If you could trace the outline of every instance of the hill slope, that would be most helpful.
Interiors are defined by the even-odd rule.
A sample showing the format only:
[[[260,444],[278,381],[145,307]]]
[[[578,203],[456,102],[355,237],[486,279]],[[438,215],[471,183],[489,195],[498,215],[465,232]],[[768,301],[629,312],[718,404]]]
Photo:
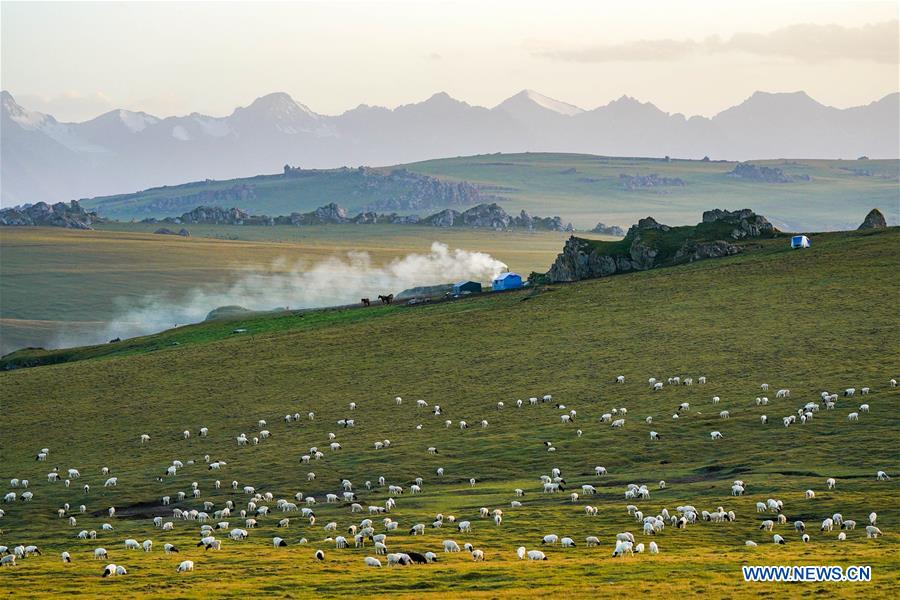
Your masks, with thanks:
[[[890,224],[900,223],[900,209],[896,205],[900,163],[896,160],[825,161],[821,160],[788,161],[784,160],[754,161],[753,165],[779,170],[791,183],[770,182],[732,176],[737,163],[598,156],[556,153],[482,155],[427,161],[383,169],[345,169],[294,171],[284,174],[166,186],[128,194],[86,199],[81,204],[107,217],[121,219],[175,216],[203,204],[274,216],[309,211],[334,201],[352,213],[369,208],[382,212],[417,213],[423,217],[445,207],[461,209],[483,201],[497,201],[508,213],[557,214],[580,230],[589,230],[599,221],[625,228],[648,214],[673,225],[695,224],[697,215],[710,206],[748,207],[771,218],[784,230],[843,230],[855,228],[872,205],[882,207]]]
[[[30,590],[167,597],[237,596],[261,589],[276,595],[339,597],[375,586],[399,598],[435,594],[513,596],[553,593],[564,580],[571,596],[613,595],[637,585],[646,593],[694,593],[741,596],[783,592],[783,583],[736,587],[742,564],[866,564],[875,570],[867,594],[895,595],[900,505],[896,480],[876,482],[875,470],[897,474],[898,392],[886,384],[896,373],[898,328],[891,286],[900,261],[897,228],[881,232],[820,235],[810,250],[789,251],[782,240],[763,241],[758,252],[529,292],[508,293],[419,308],[384,308],[350,311],[361,317],[322,327],[253,327],[246,334],[193,339],[218,322],[161,335],[185,335],[180,346],[0,374],[4,477],[30,478],[34,501],[4,504],[3,543],[38,543],[46,553],[0,573],[0,578]],[[226,541],[220,552],[196,548],[198,523],[178,520],[173,531],[154,529],[150,516],[172,514],[158,499],[199,484],[201,497],[176,504],[184,508],[232,499],[242,508],[249,496],[229,488],[231,479],[291,501],[296,491],[319,499],[314,527],[294,512],[263,517],[245,542]],[[351,479],[363,505],[381,505],[388,496],[378,477],[407,488],[417,475],[424,478],[422,495],[401,495],[391,515],[401,530],[388,536],[390,551],[438,551],[438,565],[376,571],[361,564],[373,548],[336,550],[321,525],[335,520],[339,534],[367,515],[352,514],[347,503],[324,504],[324,493],[339,493],[339,478]],[[648,515],[688,503],[710,512],[720,505],[737,514],[737,521],[670,527],[650,539],[626,511],[623,495],[627,483],[648,484],[653,499],[635,502]],[[788,522],[803,519],[813,540],[803,545],[789,524],[775,528],[789,543],[778,547],[759,528],[755,502],[782,498]],[[839,399],[836,411],[821,411],[808,423],[785,428],[780,420],[826,391],[852,387],[872,386],[867,398]],[[657,541],[662,554],[612,559],[614,534],[630,530],[643,542]],[[515,547],[537,548],[548,532],[575,538],[577,549],[545,548],[549,563],[518,562]],[[437,512],[472,521],[472,533],[459,533],[449,524],[414,537],[404,533],[413,523],[431,523]],[[820,520],[838,511],[860,523],[844,543],[817,529]],[[89,553],[98,545],[110,549],[110,561],[129,566],[130,576],[104,581]],[[443,539],[471,542],[486,552],[487,563],[439,551]],[[51,465],[80,468],[82,476],[70,489],[45,481]],[[538,477],[559,466],[569,489],[563,494],[542,494]],[[648,391],[647,377],[694,376],[695,385]],[[842,597],[851,587],[816,584],[793,584],[792,591]],[[54,512],[65,501],[88,506],[73,529]],[[257,419],[267,419],[272,438],[239,449],[236,434],[258,435]],[[599,418],[614,407],[628,407],[625,428],[612,429]],[[127,552],[121,548],[125,537],[154,540],[154,553]],[[162,483],[154,480],[173,459],[196,460]],[[116,528],[86,542],[74,538],[78,529],[98,529],[107,520]],[[477,516],[480,506],[505,510],[501,528]],[[866,540],[863,526],[873,510],[885,537]],[[594,484],[600,493],[570,503],[567,492]],[[197,562],[196,572],[175,578],[174,568],[185,557]],[[575,423],[562,424],[556,401],[578,411]],[[862,400],[872,407],[856,424],[846,417]],[[326,455],[308,465],[297,461],[314,445]],[[419,397],[444,409],[441,418],[415,406]],[[769,406],[756,406],[762,381],[771,384]],[[119,478],[117,487],[103,488],[102,465]],[[228,464],[216,473],[202,464],[204,454]],[[733,479],[746,481],[746,496],[729,496]],[[157,551],[164,541],[182,549],[175,558]],[[527,398],[549,393],[554,401],[529,407]],[[42,446],[52,449],[47,464],[33,461]],[[61,550],[71,551],[76,562],[64,566],[57,557]],[[600,537],[600,548],[583,547],[586,534]],[[315,548],[325,548],[327,561],[317,564],[311,556]],[[682,401],[692,406],[675,421],[670,416]],[[335,432],[342,449],[330,451],[327,432]],[[287,538],[290,547],[273,549],[272,535]],[[599,517],[586,517],[583,503],[599,506]],[[791,388],[791,399],[774,399],[779,387]],[[343,428],[335,421],[353,417],[356,427]],[[292,520],[288,529],[274,527],[285,514]],[[386,438],[391,447],[376,451],[372,443]],[[610,474],[597,478],[593,466],[604,465]],[[837,478],[836,490],[825,489],[825,477]],[[304,415],[298,422],[284,423],[287,413]],[[110,505],[120,511],[113,520],[104,515]],[[712,430],[722,431],[726,439],[710,441]],[[661,442],[649,441],[650,429],[660,432]],[[815,500],[804,500],[806,488],[816,490]],[[611,383],[621,373],[626,384]]]

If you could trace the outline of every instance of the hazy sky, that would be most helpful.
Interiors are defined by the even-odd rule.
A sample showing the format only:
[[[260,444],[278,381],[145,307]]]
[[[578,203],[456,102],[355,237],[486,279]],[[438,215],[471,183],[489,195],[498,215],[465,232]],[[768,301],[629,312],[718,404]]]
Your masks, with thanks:
[[[898,2],[748,1],[588,1],[339,1],[272,3],[64,3],[0,2],[0,84],[27,107],[49,112],[64,120],[82,120],[120,106],[164,116],[194,112],[223,115],[265,93],[283,90],[319,113],[336,114],[361,103],[394,106],[421,100],[440,90],[473,104],[491,106],[527,87],[585,108],[594,108],[627,93],[670,112],[711,115],[746,98],[754,91],[805,91],[823,103],[843,107],[867,103],[898,90]]]

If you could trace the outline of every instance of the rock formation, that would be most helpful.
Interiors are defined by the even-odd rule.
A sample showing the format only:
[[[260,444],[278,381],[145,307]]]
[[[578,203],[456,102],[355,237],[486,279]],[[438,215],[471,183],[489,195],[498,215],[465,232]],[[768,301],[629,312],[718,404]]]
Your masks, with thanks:
[[[97,221],[97,213],[85,211],[78,202],[73,200],[67,204],[62,202],[50,205],[42,201],[32,205],[24,205],[0,210],[0,226],[36,226],[59,227],[87,230],[93,229],[92,224]]]
[[[730,235],[735,240],[749,237],[759,237],[777,232],[776,228],[764,217],[756,214],[750,209],[744,209],[733,211],[718,209],[703,212],[702,223],[724,223],[735,226]]]
[[[873,208],[866,216],[862,224],[858,228],[858,230],[877,229],[883,229],[887,227],[886,219],[879,209]]]
[[[742,248],[731,241],[748,238],[771,237],[778,232],[766,219],[747,209],[732,212],[719,209],[705,212],[701,223],[695,226],[673,228],[658,222],[651,217],[641,219],[629,229],[623,240],[612,242],[589,240],[572,236],[568,240],[545,276],[533,274],[536,279],[552,282],[568,282],[660,267],[737,254]]]
[[[809,181],[810,177],[806,175],[793,176],[785,174],[783,170],[779,168],[755,165],[750,163],[738,163],[731,172],[727,174],[728,176],[755,182],[772,183],[792,183],[798,181]]]

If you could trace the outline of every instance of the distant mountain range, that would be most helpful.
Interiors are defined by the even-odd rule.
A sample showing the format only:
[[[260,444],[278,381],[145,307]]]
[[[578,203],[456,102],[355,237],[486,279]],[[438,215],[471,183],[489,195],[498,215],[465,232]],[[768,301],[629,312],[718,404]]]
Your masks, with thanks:
[[[18,105],[10,93],[2,91],[2,121],[0,125],[0,205],[49,202],[133,191],[153,186],[206,179],[223,179],[280,171],[285,163],[306,168],[398,164],[433,158],[498,152],[559,151],[624,156],[662,156],[743,160],[754,158],[897,158],[900,123],[900,92],[864,106],[842,109],[824,106],[803,93],[755,93],[742,103],[710,118],[665,113],[653,105],[625,96],[602,107],[587,111],[526,89],[493,108],[475,107],[441,92],[421,102],[390,109],[363,105],[337,116],[319,115],[282,92],[266,95],[222,118],[195,113],[187,116],[161,118],[141,112],[115,110],[83,123],[65,123]]]

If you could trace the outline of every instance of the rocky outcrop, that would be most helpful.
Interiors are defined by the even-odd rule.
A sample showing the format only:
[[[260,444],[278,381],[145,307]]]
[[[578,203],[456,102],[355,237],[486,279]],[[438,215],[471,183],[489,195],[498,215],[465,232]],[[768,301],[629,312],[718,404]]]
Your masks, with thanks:
[[[437,227],[447,228],[457,226],[462,223],[461,218],[461,213],[452,209],[445,209],[428,217],[423,220],[423,224],[428,224]]]
[[[360,183],[363,189],[377,193],[384,193],[384,197],[371,203],[365,209],[369,211],[411,211],[432,209],[441,206],[468,206],[499,198],[482,193],[478,187],[468,182],[455,182],[443,181],[436,178],[411,172],[405,169],[396,169],[387,174],[376,170],[362,167],[357,170],[362,179]]]
[[[725,223],[733,226],[730,237],[735,240],[752,237],[768,236],[779,231],[764,217],[747,208],[735,211],[731,211],[720,209],[714,209],[703,213],[702,223]]]
[[[571,223],[564,225],[560,216],[546,217],[531,216],[524,209],[517,218],[511,216],[498,204],[481,204],[462,212],[448,208],[423,219],[416,215],[380,214],[373,211],[362,212],[350,218],[345,209],[333,202],[308,213],[295,213],[285,216],[252,215],[242,209],[201,206],[179,216],[158,220],[154,218],[143,219],[142,223],[238,225],[290,225],[295,226],[341,224],[374,224],[381,223],[401,225],[431,225],[437,227],[465,227],[501,230],[517,228],[557,231],[574,231]]]
[[[601,222],[600,222],[590,231],[594,233],[619,237],[623,237],[625,235],[625,231],[621,227],[613,225],[607,225]]]
[[[629,228],[629,234],[639,230],[651,230],[668,231],[672,228],[664,224],[658,223],[653,217],[649,217],[639,219],[638,223]]]
[[[509,214],[496,203],[490,204],[481,204],[471,208],[461,213],[460,217],[464,225],[469,227],[493,229],[501,230],[510,228],[513,221]]]
[[[691,241],[685,242],[675,255],[676,262],[680,262],[686,259],[690,262],[712,258],[719,258],[730,255],[737,254],[741,251],[739,247],[732,243],[722,240],[717,240],[710,242],[699,242]]]
[[[640,189],[656,188],[661,187],[682,187],[686,185],[685,181],[679,178],[675,178],[661,177],[656,174],[644,175],[635,175],[619,174],[619,181],[626,190],[632,191]]]
[[[32,205],[24,205],[0,210],[0,226],[35,226],[58,227],[87,230],[93,229],[92,224],[97,221],[97,213],[85,211],[78,202],[74,200],[68,203],[61,202],[50,205],[42,201]]]
[[[153,232],[154,234],[167,235],[176,235],[184,237],[190,237],[190,233],[187,229],[183,228],[176,232],[167,228],[160,228]]]
[[[810,181],[809,175],[801,175],[793,176],[785,174],[783,170],[779,168],[755,165],[750,163],[738,163],[731,172],[727,174],[728,176],[754,182],[771,183],[791,183],[799,181]]]
[[[863,222],[858,228],[858,230],[877,229],[882,229],[887,228],[886,219],[879,209],[875,208],[868,213]]]
[[[164,188],[158,188],[146,191],[158,192],[161,196],[149,202],[134,208],[134,212],[149,213],[172,213],[179,210],[187,210],[191,207],[206,206],[213,206],[246,205],[251,204],[257,200],[255,186],[247,184],[239,184],[227,189],[215,190],[204,190],[200,192],[165,195]],[[205,181],[176,187],[179,191],[187,189],[192,185],[204,185]]]
[[[258,216],[251,215],[245,211],[238,208],[224,208],[217,206],[199,206],[183,214],[178,219],[164,219],[163,222],[169,222],[189,224],[239,225],[267,225],[274,224],[270,218],[264,215]]]
[[[673,228],[658,222],[651,217],[641,219],[629,229],[623,240],[611,242],[584,239],[573,236],[568,239],[563,249],[544,276],[533,274],[535,280],[554,282],[568,282],[666,266],[733,255],[741,252],[741,247],[733,241],[749,238],[771,237],[778,232],[766,219],[747,209],[733,212],[716,209],[704,213],[702,222],[695,226]]]

